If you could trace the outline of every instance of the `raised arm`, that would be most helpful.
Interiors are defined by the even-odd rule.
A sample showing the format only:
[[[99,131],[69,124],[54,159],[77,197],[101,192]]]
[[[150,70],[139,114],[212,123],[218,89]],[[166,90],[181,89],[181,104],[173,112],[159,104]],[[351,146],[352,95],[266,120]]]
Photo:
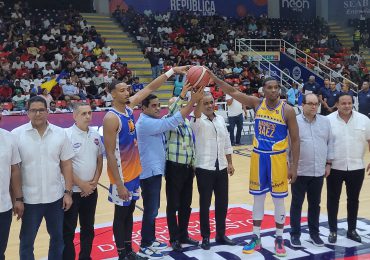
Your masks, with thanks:
[[[179,67],[175,67],[173,68],[169,71],[161,75],[155,79],[150,83],[143,89],[138,92],[129,99],[130,103],[129,106],[132,108],[139,104],[150,94],[162,86],[163,83],[167,81],[167,79],[173,75],[174,74],[185,74],[189,67],[190,66],[183,66]]]
[[[220,79],[216,76],[209,70],[208,71],[215,84],[221,88],[223,92],[229,95],[234,99],[247,106],[253,108],[257,108],[260,103],[260,99],[256,97],[252,96],[249,96],[239,91]]]

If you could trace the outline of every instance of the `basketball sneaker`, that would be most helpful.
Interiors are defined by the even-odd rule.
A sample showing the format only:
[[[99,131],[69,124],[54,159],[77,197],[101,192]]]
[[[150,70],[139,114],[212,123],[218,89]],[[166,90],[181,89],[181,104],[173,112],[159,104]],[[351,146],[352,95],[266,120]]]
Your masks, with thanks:
[[[281,236],[277,236],[279,237],[276,237],[275,242],[275,255],[281,257],[285,257],[287,255],[286,250],[284,245],[284,241],[282,237]]]
[[[159,241],[155,240],[149,248],[153,250],[162,250],[167,248],[167,244]]]
[[[262,248],[261,241],[261,237],[260,239],[257,235],[253,235],[250,242],[246,244],[243,248],[243,253],[246,254],[251,254],[255,251],[257,251],[261,249]]]

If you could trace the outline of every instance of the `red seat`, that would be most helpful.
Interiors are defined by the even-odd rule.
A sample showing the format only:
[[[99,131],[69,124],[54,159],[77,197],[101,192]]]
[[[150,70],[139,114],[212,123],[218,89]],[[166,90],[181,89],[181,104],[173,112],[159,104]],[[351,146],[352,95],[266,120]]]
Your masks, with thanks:
[[[62,108],[66,107],[66,101],[62,100],[57,100],[56,103],[56,107],[58,108]]]
[[[3,104],[3,108],[4,110],[8,110],[11,111],[13,107],[13,103],[9,102],[4,102]]]
[[[102,100],[100,99],[94,99],[95,102],[98,107],[102,106],[103,104]]]

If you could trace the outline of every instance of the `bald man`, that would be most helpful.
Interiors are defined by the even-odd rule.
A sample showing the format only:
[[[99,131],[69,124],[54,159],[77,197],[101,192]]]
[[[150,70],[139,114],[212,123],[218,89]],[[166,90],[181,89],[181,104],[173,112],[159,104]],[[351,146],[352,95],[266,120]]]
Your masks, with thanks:
[[[166,133],[166,169],[165,173],[166,185],[167,204],[166,213],[171,245],[174,251],[181,252],[182,248],[181,244],[185,243],[198,246],[198,241],[194,240],[188,236],[188,226],[191,210],[193,184],[194,172],[193,168],[194,164],[194,147],[193,132],[190,126],[189,120],[185,118],[184,122],[174,129]],[[167,116],[171,116],[181,108],[182,101],[185,99],[187,93],[192,87],[187,83],[183,88],[178,98],[174,97],[169,100],[169,112]],[[178,222],[177,220],[176,213],[178,213]]]

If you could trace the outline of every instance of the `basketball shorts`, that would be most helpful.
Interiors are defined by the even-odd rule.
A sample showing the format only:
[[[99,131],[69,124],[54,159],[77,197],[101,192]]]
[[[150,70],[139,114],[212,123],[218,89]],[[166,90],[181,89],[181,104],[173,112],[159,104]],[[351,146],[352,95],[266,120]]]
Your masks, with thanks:
[[[266,152],[254,149],[251,154],[250,179],[250,183],[249,190],[250,194],[255,195],[261,195],[265,193],[270,192],[272,197],[281,198],[288,196],[288,174],[287,155],[286,151],[270,152]]]
[[[118,195],[117,188],[116,184],[110,184],[109,189],[108,200],[113,203],[119,206],[128,206],[130,205],[132,200],[138,200],[140,196],[140,182],[139,175],[138,177],[128,182],[125,182],[124,185],[128,190],[130,194],[129,200],[127,201],[122,200]]]

